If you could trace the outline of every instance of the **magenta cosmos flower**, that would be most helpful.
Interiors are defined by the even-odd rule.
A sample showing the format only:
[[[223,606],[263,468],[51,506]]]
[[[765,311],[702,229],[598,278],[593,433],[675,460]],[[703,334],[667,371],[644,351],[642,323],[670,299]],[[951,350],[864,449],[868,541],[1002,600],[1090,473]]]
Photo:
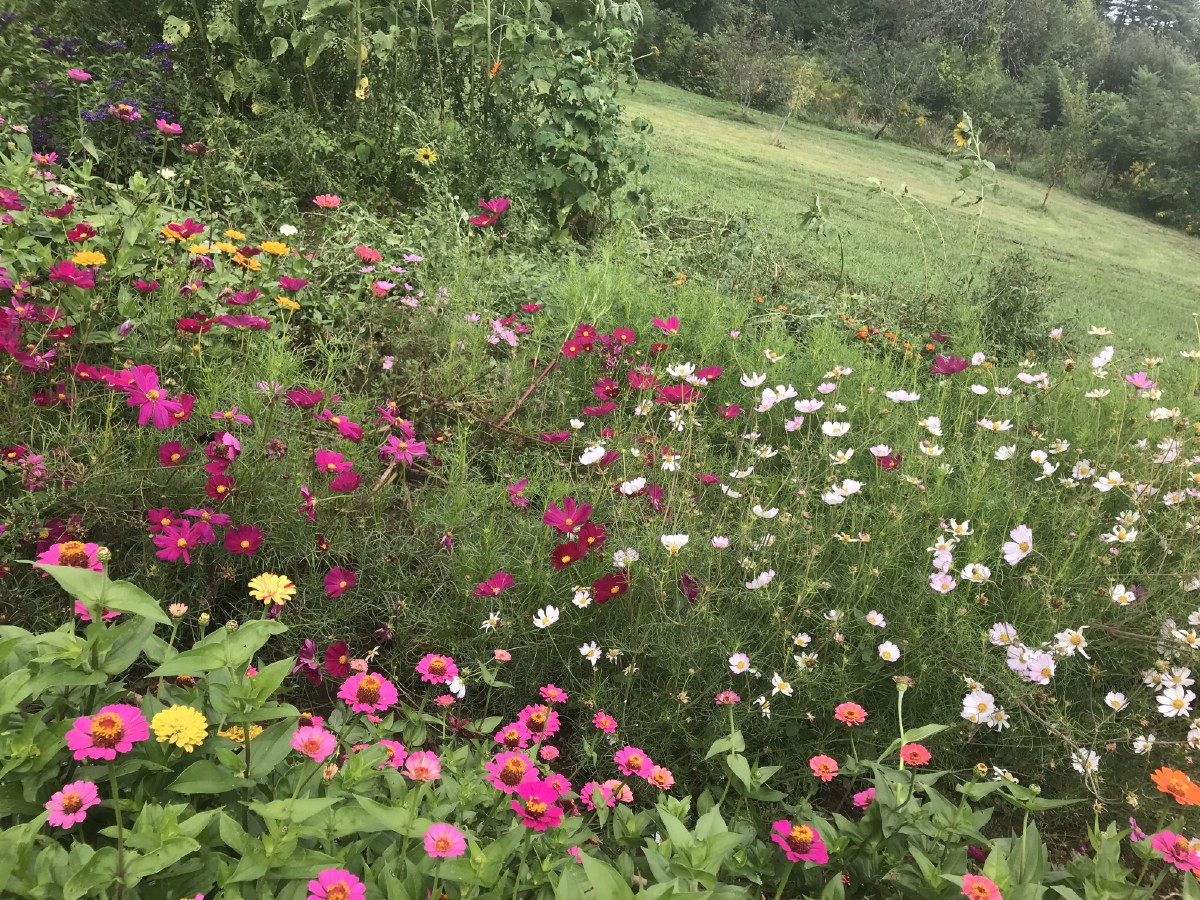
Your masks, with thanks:
[[[66,743],[77,761],[93,759],[115,760],[118,754],[129,752],[135,743],[149,739],[149,724],[138,708],[127,704],[115,704],[102,707],[94,716],[77,718],[66,736]]]
[[[551,503],[544,513],[543,524],[553,527],[563,533],[571,533],[576,529],[583,526],[589,519],[592,507],[587,503],[577,504],[573,497],[564,497],[561,508],[556,503]]]
[[[345,681],[338,693],[338,697],[346,702],[354,712],[382,712],[397,702],[398,696],[396,689],[385,677],[377,673],[368,672],[355,674]]]
[[[69,828],[85,819],[89,808],[100,803],[97,786],[91,781],[77,781],[64,785],[44,806],[49,811],[48,824],[65,829]]]
[[[815,829],[811,826],[803,824],[792,825],[788,820],[777,820],[772,827],[772,840],[780,846],[790,862],[806,861],[824,865],[828,860],[828,854],[824,843]]]
[[[424,834],[424,847],[429,856],[435,858],[451,858],[461,856],[465,853],[467,844],[463,833],[453,826],[446,823],[433,823]]]
[[[543,831],[561,824],[563,812],[556,802],[559,796],[557,790],[548,783],[538,780],[534,780],[521,785],[516,792],[520,799],[512,799],[511,806],[520,818],[523,825],[537,831]]]
[[[502,197],[488,200],[483,198],[479,199],[479,206],[484,212],[470,218],[470,223],[480,227],[489,227],[495,224],[501,215],[510,208],[510,200],[506,197]]]
[[[354,588],[357,583],[356,573],[352,570],[340,567],[333,567],[325,577],[324,585],[327,595],[332,598],[339,598],[348,590]]]
[[[248,555],[253,556],[262,544],[264,533],[254,525],[244,525],[228,530],[224,537],[224,545],[226,550],[233,554]]]
[[[486,580],[477,584],[471,596],[497,596],[515,583],[511,574],[501,571],[495,573]]]
[[[308,886],[309,894],[307,900],[366,900],[366,886],[355,876],[345,869],[327,869],[319,872],[317,878],[309,881]]]
[[[458,668],[452,657],[431,653],[422,658],[415,668],[420,675],[423,682],[435,684],[442,684],[451,682],[458,674]]]
[[[512,752],[501,752],[484,765],[489,775],[489,783],[504,794],[514,794],[522,784],[539,779],[538,771],[533,760],[524,753]]]

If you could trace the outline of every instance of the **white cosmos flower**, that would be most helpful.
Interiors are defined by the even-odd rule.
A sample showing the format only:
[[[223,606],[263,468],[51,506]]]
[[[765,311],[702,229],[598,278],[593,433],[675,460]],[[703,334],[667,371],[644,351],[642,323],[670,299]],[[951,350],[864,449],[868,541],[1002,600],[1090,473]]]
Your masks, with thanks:
[[[784,356],[777,353],[768,348],[763,350],[765,357],[773,364],[777,363],[785,358]]]
[[[447,686],[448,691],[459,699],[465,698],[466,688],[460,677],[456,675]]]
[[[963,578],[974,583],[984,583],[990,578],[991,572],[987,566],[980,563],[971,563],[964,567],[961,573]]]
[[[843,436],[851,430],[851,423],[828,421],[822,424],[821,429],[826,436],[833,437],[838,437]]]
[[[558,609],[552,605],[548,605],[543,608],[539,608],[536,613],[534,619],[534,625],[540,629],[544,629],[554,624],[559,620],[560,614]]]
[[[937,457],[943,455],[944,449],[936,444],[928,444],[923,442],[919,446],[920,451],[927,456],[932,457]]]
[[[689,536],[685,534],[662,535],[660,541],[671,556],[675,556],[688,542]]]
[[[729,665],[730,669],[733,674],[744,674],[748,672],[750,668],[750,664],[749,657],[744,653],[734,653],[729,659]]]
[[[743,374],[740,379],[741,385],[748,388],[756,388],[763,384],[767,377],[765,373],[752,373],[749,375]]]
[[[1084,396],[1089,399],[1101,399],[1108,396],[1111,392],[1110,389],[1094,389],[1085,393]]]
[[[284,224],[279,227],[280,234],[287,236],[293,236],[298,233],[298,229],[294,226],[290,224]]]
[[[814,413],[823,407],[824,403],[822,400],[815,398],[799,400],[794,403],[794,407],[797,412],[808,414]]]
[[[584,427],[585,423],[581,420],[576,418],[569,419],[569,425],[571,429],[576,431],[580,430]]]
[[[789,697],[793,695],[793,687],[776,672],[772,676],[771,680],[772,688],[772,696],[781,693]]]
[[[944,435],[941,426],[940,416],[929,416],[919,420],[918,424],[927,429],[932,436],[939,437]]]
[[[605,447],[603,443],[599,443],[590,446],[585,449],[579,458],[580,463],[584,465],[591,465],[599,461],[604,455],[606,451]]]
[[[635,495],[645,487],[646,481],[645,477],[637,477],[637,478],[624,482],[620,486],[620,492],[627,496]]]
[[[572,600],[573,604],[582,609],[588,607],[592,601],[590,590],[587,587],[579,586],[574,587],[574,594]]]
[[[1156,735],[1152,733],[1147,735],[1140,735],[1134,739],[1132,747],[1134,752],[1139,755],[1145,755],[1149,753],[1153,747],[1156,741]]]
[[[1092,358],[1091,363],[1093,369],[1103,369],[1112,359],[1114,355],[1114,349],[1112,345],[1104,347],[1098,355]]]
[[[1089,328],[1088,334],[1095,336],[1106,336],[1112,334],[1111,330],[1104,326],[1096,326],[1094,325]]]
[[[1127,590],[1125,584],[1117,584],[1112,588],[1111,593],[1112,601],[1121,606],[1127,606],[1136,602],[1136,596],[1131,590]]]
[[[750,590],[757,590],[769,584],[774,578],[776,574],[774,570],[768,570],[759,574],[753,579],[745,584],[746,588]]]
[[[995,709],[994,696],[978,687],[977,688],[968,693],[963,699],[962,717],[976,724],[980,724],[986,721],[992,714]]]
[[[798,667],[805,670],[811,670],[816,668],[820,654],[807,652],[792,656]]]
[[[801,632],[793,636],[792,638],[794,645],[802,649],[808,647],[812,639],[809,634]]]
[[[821,494],[822,501],[829,505],[840,505],[846,501],[846,495],[836,490],[831,490]]]
[[[773,507],[769,509],[764,510],[760,504],[757,504],[750,510],[755,516],[760,518],[771,519],[775,518],[779,511],[778,508]]]
[[[1009,459],[1016,453],[1016,445],[1003,445],[994,452],[994,458],[998,461],[1004,461]]]
[[[1083,775],[1093,774],[1099,771],[1099,757],[1093,750],[1080,748],[1072,753],[1072,766],[1074,770]]]
[[[886,627],[886,620],[883,614],[875,610],[870,610],[865,617],[868,624],[881,629]]]
[[[579,646],[579,651],[592,665],[594,669],[601,657],[601,652],[596,642],[592,641]]]
[[[844,450],[839,450],[835,453],[829,455],[829,459],[833,465],[842,465],[848,463],[856,452],[852,449],[846,449]]]
[[[1157,700],[1159,713],[1165,717],[1183,717],[1190,714],[1192,704],[1196,695],[1182,686],[1172,686],[1163,690],[1158,696]]]
[[[1125,694],[1120,692],[1109,692],[1104,699],[1105,705],[1117,712],[1123,711],[1128,705],[1128,701]]]
[[[920,395],[918,394],[903,390],[885,391],[885,396],[890,400],[898,404],[900,403],[913,402],[920,399]]]
[[[482,624],[481,626],[481,630],[493,630],[499,627],[503,623],[498,612],[491,612]]]
[[[738,499],[743,496],[742,493],[732,489],[727,485],[723,484],[719,486],[724,494],[725,493],[730,499]]]
[[[989,389],[985,386],[980,384],[973,384],[969,387],[973,394],[979,395],[983,395],[987,394]]]
[[[692,375],[695,371],[695,365],[691,363],[681,363],[668,366],[667,370],[667,374],[675,378],[685,379]]]
[[[896,662],[900,657],[900,651],[898,646],[890,641],[885,641],[878,645],[878,655],[886,662]]]

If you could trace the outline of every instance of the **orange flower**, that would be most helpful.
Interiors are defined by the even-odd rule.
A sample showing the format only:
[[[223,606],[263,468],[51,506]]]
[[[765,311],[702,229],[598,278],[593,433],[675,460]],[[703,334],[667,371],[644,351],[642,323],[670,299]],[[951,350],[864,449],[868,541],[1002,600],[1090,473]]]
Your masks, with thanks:
[[[1171,794],[1179,805],[1200,806],[1200,787],[1191,781],[1187,774],[1182,771],[1161,767],[1152,774],[1152,780],[1161,792]]]
[[[497,60],[492,66],[490,72],[490,76],[488,77],[494,78],[498,72],[502,64],[502,60]]]

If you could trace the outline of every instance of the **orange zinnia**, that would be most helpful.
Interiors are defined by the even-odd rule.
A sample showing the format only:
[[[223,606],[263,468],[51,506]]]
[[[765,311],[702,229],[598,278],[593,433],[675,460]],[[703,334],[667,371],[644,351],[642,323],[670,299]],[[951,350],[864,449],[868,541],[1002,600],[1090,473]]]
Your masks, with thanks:
[[[1152,780],[1161,792],[1171,794],[1180,805],[1200,806],[1200,787],[1191,781],[1188,775],[1181,771],[1168,768],[1161,767],[1152,774]]]

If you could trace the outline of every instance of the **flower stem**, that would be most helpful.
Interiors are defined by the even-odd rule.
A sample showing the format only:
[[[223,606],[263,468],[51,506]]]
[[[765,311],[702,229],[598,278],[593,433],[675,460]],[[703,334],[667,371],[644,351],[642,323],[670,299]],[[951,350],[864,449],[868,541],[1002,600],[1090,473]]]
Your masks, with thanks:
[[[781,900],[784,891],[792,873],[795,867],[795,863],[789,863],[788,868],[774,896],[774,900]]]
[[[108,769],[117,829],[117,852],[116,891],[115,896],[116,900],[123,900],[124,895],[125,879],[124,831],[117,780],[114,761],[109,761]]]

